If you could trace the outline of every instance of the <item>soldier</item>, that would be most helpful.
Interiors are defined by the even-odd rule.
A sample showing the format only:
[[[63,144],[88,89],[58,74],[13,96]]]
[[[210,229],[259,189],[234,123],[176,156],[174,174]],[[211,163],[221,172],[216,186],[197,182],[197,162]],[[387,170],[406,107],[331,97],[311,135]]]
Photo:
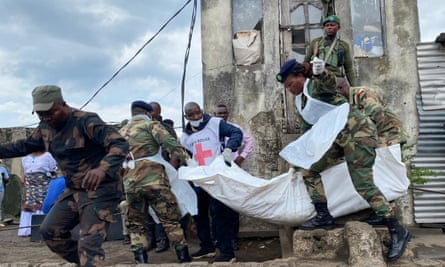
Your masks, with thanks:
[[[177,169],[180,165],[184,164],[190,159],[187,153],[178,141],[170,135],[160,123],[152,120],[150,114],[152,107],[144,101],[134,101],[131,106],[132,117],[130,122],[119,131],[127,139],[130,145],[130,157],[124,177],[124,186],[128,203],[127,226],[130,233],[131,247],[137,264],[149,262],[147,253],[148,245],[147,239],[145,234],[148,217],[147,211],[149,206],[153,208],[167,233],[169,239],[175,248],[178,259],[181,263],[191,261],[186,241],[180,224],[181,214],[175,195],[171,191],[170,183],[164,167],[159,160],[161,146],[170,154],[170,164]]]
[[[395,261],[402,255],[411,236],[407,229],[400,225],[393,213],[392,207],[373,182],[373,167],[376,154],[375,149],[377,147],[376,128],[370,119],[355,107],[351,105],[346,125],[337,136],[334,142],[320,160],[312,164],[309,170],[303,170],[303,178],[317,213],[315,217],[300,225],[300,229],[309,230],[320,228],[329,229],[336,228],[333,218],[329,212],[320,173],[332,165],[340,157],[344,156],[355,188],[360,195],[366,200],[377,215],[387,219],[387,226],[392,242],[387,255],[387,261]],[[347,102],[345,97],[336,93],[336,76],[324,69],[324,63],[320,60],[314,60],[312,67],[312,72],[309,64],[305,63],[301,64],[292,59],[285,62],[276,77],[279,82],[283,83],[287,90],[301,100],[297,106],[300,114],[307,125],[311,126],[323,115],[319,111],[323,108],[333,108]]]
[[[33,102],[33,112],[37,112],[40,122],[29,137],[15,142],[0,145],[0,157],[4,158],[21,157],[36,151],[47,151],[51,153],[61,170],[65,179],[67,188],[58,199],[40,226],[40,233],[50,250],[56,253],[68,261],[83,266],[104,266],[105,253],[101,246],[107,235],[108,223],[115,221],[113,215],[121,198],[122,190],[119,173],[123,161],[128,151],[128,144],[115,128],[104,123],[97,114],[83,111],[68,106],[62,97],[61,88],[54,85],[37,86],[32,92]],[[80,229],[78,241],[72,240],[70,231],[79,223]]]
[[[324,60],[327,69],[332,72],[338,77],[342,77],[346,76],[350,84],[354,86],[356,83],[356,78],[354,72],[352,59],[349,44],[337,37],[337,33],[340,28],[340,18],[334,14],[323,19],[323,24],[325,35],[324,37],[319,37],[312,40],[306,54],[303,62],[310,63],[314,58],[318,58]]]
[[[156,223],[150,215],[148,218],[148,235],[150,240],[149,249],[155,248],[155,252],[159,253],[165,251],[169,249],[169,241],[164,229],[161,223]],[[161,114],[161,105],[157,102],[154,101],[149,103],[152,109],[151,108],[150,114],[153,121],[159,121],[162,126],[176,139],[178,139],[176,133],[173,128],[163,122]],[[165,160],[169,161],[169,153],[161,148],[163,157]]]
[[[350,104],[357,107],[359,109],[373,121],[377,128],[377,133],[378,147],[382,147],[397,144],[402,144],[406,143],[406,136],[402,127],[402,123],[392,110],[384,105],[375,92],[363,87],[350,87],[346,79],[342,78],[337,78],[337,91],[348,99]]]
[[[350,87],[346,79],[342,78],[337,78],[337,91],[348,99],[350,104],[351,105],[356,107],[372,120],[376,126],[377,134],[378,147],[384,147],[398,144],[403,145],[406,141],[406,137],[402,128],[402,124],[399,118],[387,107],[383,104],[375,92],[363,87]],[[386,221],[384,217],[379,216],[373,212],[370,216],[361,221],[374,225],[385,225]]]

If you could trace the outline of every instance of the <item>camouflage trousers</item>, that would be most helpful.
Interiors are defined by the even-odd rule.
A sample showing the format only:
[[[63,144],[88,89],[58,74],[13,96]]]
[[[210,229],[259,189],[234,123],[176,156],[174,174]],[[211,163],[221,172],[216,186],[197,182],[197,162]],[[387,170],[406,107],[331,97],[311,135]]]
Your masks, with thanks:
[[[46,216],[40,227],[40,233],[50,250],[54,252],[66,260],[77,264],[80,266],[104,266],[105,253],[101,245],[107,236],[107,230],[109,223],[114,222],[114,218],[113,214],[116,209],[120,199],[113,196],[92,198],[88,198],[88,192],[73,190],[68,194],[64,192],[60,200],[57,201]],[[72,240],[70,231],[79,223],[80,230],[78,241]]]
[[[339,134],[331,147],[320,160],[312,165],[309,170],[303,170],[303,176],[309,195],[314,203],[326,203],[327,201],[320,174],[323,171],[339,162],[340,157],[344,157],[354,186],[357,191],[370,205],[377,215],[387,217],[392,215],[392,209],[389,203],[373,181],[373,167],[376,155],[375,149],[377,146],[376,136],[377,132],[375,125],[370,119],[357,109],[351,108],[345,128]]]
[[[130,234],[132,251],[135,251],[141,248],[148,249],[148,243],[146,233],[147,225],[150,219],[148,212],[149,205],[154,210],[168,237],[168,238],[174,247],[187,245],[184,233],[181,227],[180,220],[182,216],[175,196],[171,191],[169,186],[165,184],[151,184],[143,186],[132,188],[132,190],[126,192],[126,198],[128,203],[127,228]]]

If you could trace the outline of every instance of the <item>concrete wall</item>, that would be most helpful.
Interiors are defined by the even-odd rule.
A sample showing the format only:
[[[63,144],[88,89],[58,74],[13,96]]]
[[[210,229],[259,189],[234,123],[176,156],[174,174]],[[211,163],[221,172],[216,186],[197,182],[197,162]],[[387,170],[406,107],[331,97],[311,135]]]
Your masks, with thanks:
[[[278,1],[263,1],[264,12],[262,37],[263,43],[263,58],[261,63],[248,66],[235,66],[233,59],[231,13],[231,1],[203,0],[201,4],[202,10],[202,45],[204,109],[208,112],[213,112],[217,104],[226,104],[230,110],[230,120],[240,125],[253,136],[256,142],[254,152],[243,164],[244,168],[256,176],[269,178],[282,173],[283,163],[278,158],[278,153],[282,147],[281,134],[282,112],[282,90],[273,78],[280,63],[278,50],[279,40],[279,34],[277,30],[279,19],[279,10]]]
[[[408,143],[412,144],[416,142],[418,130],[418,120],[415,96],[419,87],[417,71],[416,54],[416,44],[420,42],[417,2],[416,0],[407,0],[402,3],[394,1],[384,1],[385,5],[385,18],[386,35],[384,36],[386,41],[385,52],[385,56],[378,58],[362,58],[356,59],[356,63],[359,81],[364,85],[375,86],[382,89],[379,92],[386,104],[392,108],[401,119],[407,132],[409,138]]]
[[[28,135],[33,131],[33,128],[0,128],[0,143],[3,144],[10,142],[13,142],[20,139],[24,138]],[[7,168],[9,174],[14,174],[20,177],[23,177],[23,170],[21,162],[21,157],[16,157],[18,158],[2,159]]]

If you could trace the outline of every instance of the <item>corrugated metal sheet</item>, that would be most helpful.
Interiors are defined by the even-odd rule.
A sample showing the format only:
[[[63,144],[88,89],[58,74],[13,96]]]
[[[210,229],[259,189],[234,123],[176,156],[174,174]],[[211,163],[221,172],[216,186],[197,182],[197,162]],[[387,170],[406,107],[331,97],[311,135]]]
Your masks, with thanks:
[[[419,119],[419,131],[416,157],[412,159],[415,166],[420,167],[427,168],[439,174],[440,175],[428,177],[429,182],[421,186],[417,185],[415,186],[428,192],[414,191],[414,217],[416,223],[423,224],[445,224],[445,131],[443,127],[445,120],[445,47],[438,43],[421,43],[417,45],[417,53],[418,71],[420,87],[420,94],[417,94],[417,104]]]

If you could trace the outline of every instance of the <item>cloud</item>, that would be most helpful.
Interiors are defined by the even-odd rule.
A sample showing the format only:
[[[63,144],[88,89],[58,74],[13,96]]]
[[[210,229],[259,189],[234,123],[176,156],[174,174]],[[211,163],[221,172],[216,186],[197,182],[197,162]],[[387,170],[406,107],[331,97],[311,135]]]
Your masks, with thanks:
[[[159,1],[154,5],[152,1],[88,0],[65,1],[51,0],[3,0],[0,12],[0,72],[1,96],[0,115],[1,127],[8,127],[26,125],[37,121],[36,115],[31,115],[31,92],[34,87],[43,84],[56,84],[62,87],[66,101],[74,107],[82,107],[112,75],[135,54],[186,1],[169,0]],[[120,121],[129,117],[129,104],[136,99],[161,102],[164,117],[173,119],[178,127],[182,118],[181,93],[181,82],[192,8],[191,3],[149,44],[143,49],[141,53],[89,102],[85,109],[97,112],[106,121]],[[198,13],[187,71],[184,102],[195,101],[202,105],[202,81],[199,12]],[[444,30],[445,8],[441,0],[419,0],[419,16],[422,41],[433,41],[438,34]]]
[[[21,126],[36,122],[38,118],[30,112],[32,106],[31,91],[36,86],[44,84],[56,84],[62,87],[64,96],[68,104],[74,107],[80,107],[87,103],[104,83],[139,50],[142,46],[185,2],[166,0],[153,5],[151,1],[137,1],[127,2],[115,0],[97,1],[81,0],[66,2],[51,0],[34,1],[30,0],[4,0],[0,12],[0,38],[6,41],[0,42],[0,76],[2,105],[0,109],[1,127]],[[181,119],[180,84],[192,7],[188,5],[143,51],[88,103],[84,110],[96,111],[105,121],[116,122],[129,117],[129,105],[134,99],[155,100],[161,103],[166,116],[176,120]],[[195,27],[194,37],[187,74],[186,85],[193,84],[194,90],[190,97],[202,99],[200,39],[199,27]]]

